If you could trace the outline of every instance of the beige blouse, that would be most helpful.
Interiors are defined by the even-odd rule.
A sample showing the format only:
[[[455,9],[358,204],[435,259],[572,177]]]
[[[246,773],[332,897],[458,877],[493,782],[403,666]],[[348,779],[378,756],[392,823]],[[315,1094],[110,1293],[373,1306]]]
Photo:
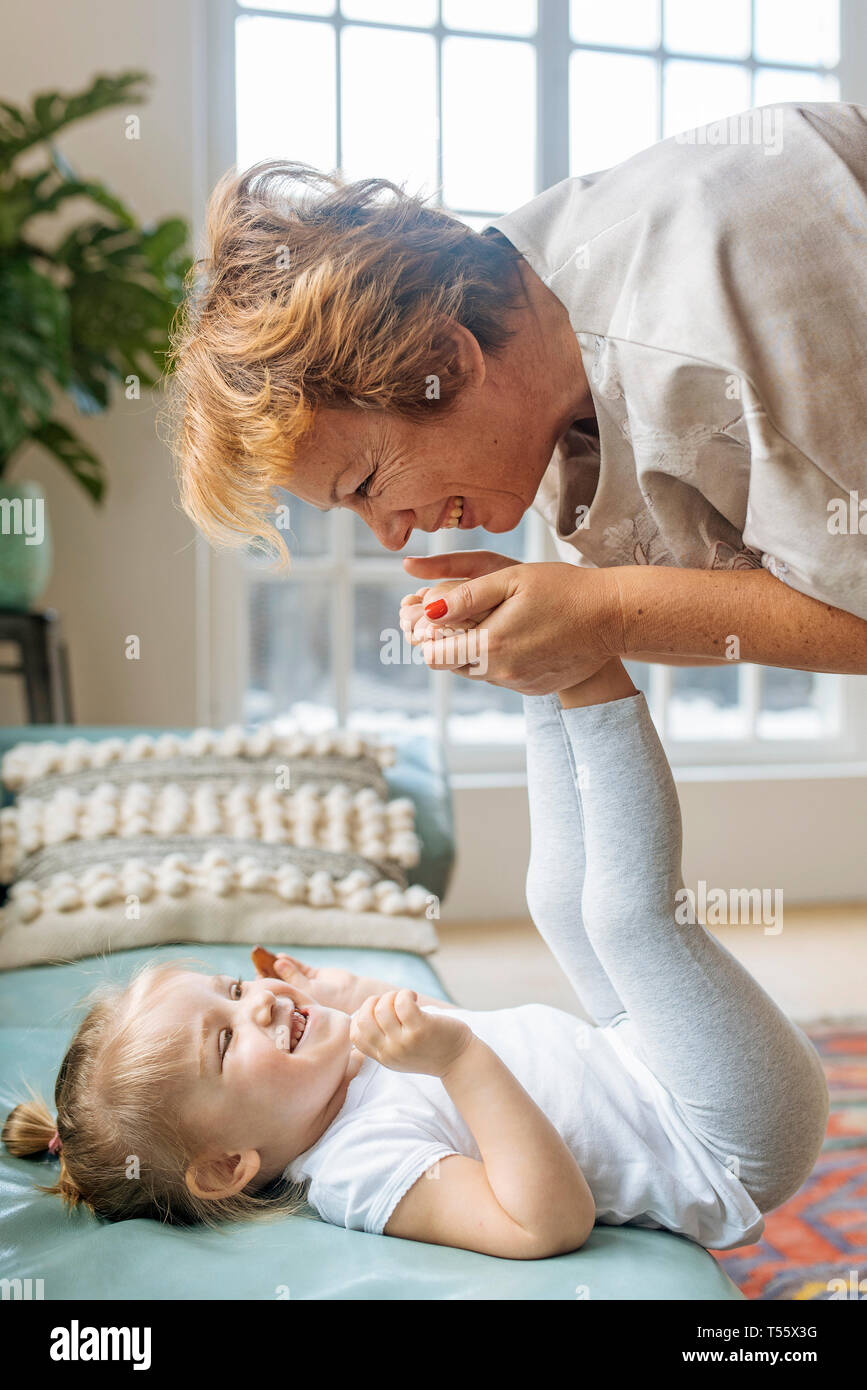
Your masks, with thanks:
[[[647,564],[714,569],[767,567],[780,581],[867,620],[867,107],[841,103],[789,104],[763,108],[662,141],[612,169],[560,182],[521,208],[488,224],[510,240],[569,312],[593,398],[597,422],[575,422],[557,446],[533,504],[549,524],[562,558],[596,566]]]

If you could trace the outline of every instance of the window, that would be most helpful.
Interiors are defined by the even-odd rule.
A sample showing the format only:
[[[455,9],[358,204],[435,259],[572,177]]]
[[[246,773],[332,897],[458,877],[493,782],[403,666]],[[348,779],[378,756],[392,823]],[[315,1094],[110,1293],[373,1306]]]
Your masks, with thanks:
[[[258,5],[221,0],[223,41],[234,49],[236,149],[229,155],[242,167],[278,151],[323,168],[341,167],[352,178],[379,174],[429,196],[477,229],[565,176],[604,168],[669,134],[755,104],[801,98],[840,99],[839,0],[728,0],[723,4],[673,0],[436,0],[263,0]],[[454,771],[510,770],[523,764],[521,698],[513,692],[431,673],[399,636],[398,601],[415,583],[350,512],[322,514],[288,495],[293,575],[278,579],[246,555],[241,599],[236,578],[224,591],[238,603],[240,674],[226,657],[235,685],[234,718],[275,718],[292,711],[311,723],[437,731],[444,739]],[[821,758],[852,752],[853,702],[864,700],[861,680],[753,667],[675,668],[635,665],[632,676],[646,690],[675,761],[760,761]],[[404,554],[484,547],[524,559],[556,558],[541,519],[532,512],[508,535],[448,531],[414,534]]]

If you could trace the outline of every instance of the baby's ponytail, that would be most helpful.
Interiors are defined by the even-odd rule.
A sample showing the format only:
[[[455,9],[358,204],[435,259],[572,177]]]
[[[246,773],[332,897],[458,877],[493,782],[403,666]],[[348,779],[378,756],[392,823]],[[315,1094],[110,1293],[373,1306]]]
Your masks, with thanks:
[[[56,1123],[42,1097],[34,1095],[31,1099],[15,1106],[5,1120],[0,1137],[9,1152],[16,1157],[32,1157],[46,1153],[56,1133]]]
[[[38,1190],[62,1196],[68,1207],[73,1209],[81,1200],[81,1194],[75,1182],[71,1177],[62,1158],[62,1143],[54,1120],[48,1107],[40,1096],[31,1092],[31,1099],[15,1106],[4,1122],[0,1138],[11,1155],[24,1158],[52,1154],[60,1158],[60,1169],[56,1183],[49,1186],[36,1184]]]

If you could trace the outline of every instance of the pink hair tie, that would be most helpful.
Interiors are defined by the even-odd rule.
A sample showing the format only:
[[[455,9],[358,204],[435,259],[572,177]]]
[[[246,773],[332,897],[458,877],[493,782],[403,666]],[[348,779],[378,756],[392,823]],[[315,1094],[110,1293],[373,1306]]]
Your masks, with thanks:
[[[51,1154],[55,1155],[59,1154],[62,1148],[62,1141],[57,1130],[55,1130],[48,1145],[48,1150]]]

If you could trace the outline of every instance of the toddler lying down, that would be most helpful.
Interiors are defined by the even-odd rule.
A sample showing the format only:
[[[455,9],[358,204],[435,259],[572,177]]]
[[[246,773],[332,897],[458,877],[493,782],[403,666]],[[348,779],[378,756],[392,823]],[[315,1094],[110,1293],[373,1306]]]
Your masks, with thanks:
[[[560,694],[524,697],[532,839],[526,898],[536,924],[594,1022],[539,1003],[486,1011],[467,1010],[385,982],[258,951],[256,978],[209,977],[173,963],[144,968],[122,991],[105,991],[84,1019],[63,1060],[55,1090],[57,1118],[36,1098],[16,1106],[5,1122],[2,1138],[12,1154],[58,1153],[61,1171],[52,1191],[111,1220],[145,1216],[185,1224],[277,1216],[297,1209],[305,1196],[324,1220],[347,1227],[525,1260],[579,1249],[597,1222],[667,1228],[715,1249],[756,1241],[766,1212],[791,1197],[808,1177],[823,1142],[828,1112],[827,1086],[816,1051],[740,964],[700,925],[679,926],[674,914],[681,877],[681,820],[673,778],[644,700],[616,659],[590,680]]]

